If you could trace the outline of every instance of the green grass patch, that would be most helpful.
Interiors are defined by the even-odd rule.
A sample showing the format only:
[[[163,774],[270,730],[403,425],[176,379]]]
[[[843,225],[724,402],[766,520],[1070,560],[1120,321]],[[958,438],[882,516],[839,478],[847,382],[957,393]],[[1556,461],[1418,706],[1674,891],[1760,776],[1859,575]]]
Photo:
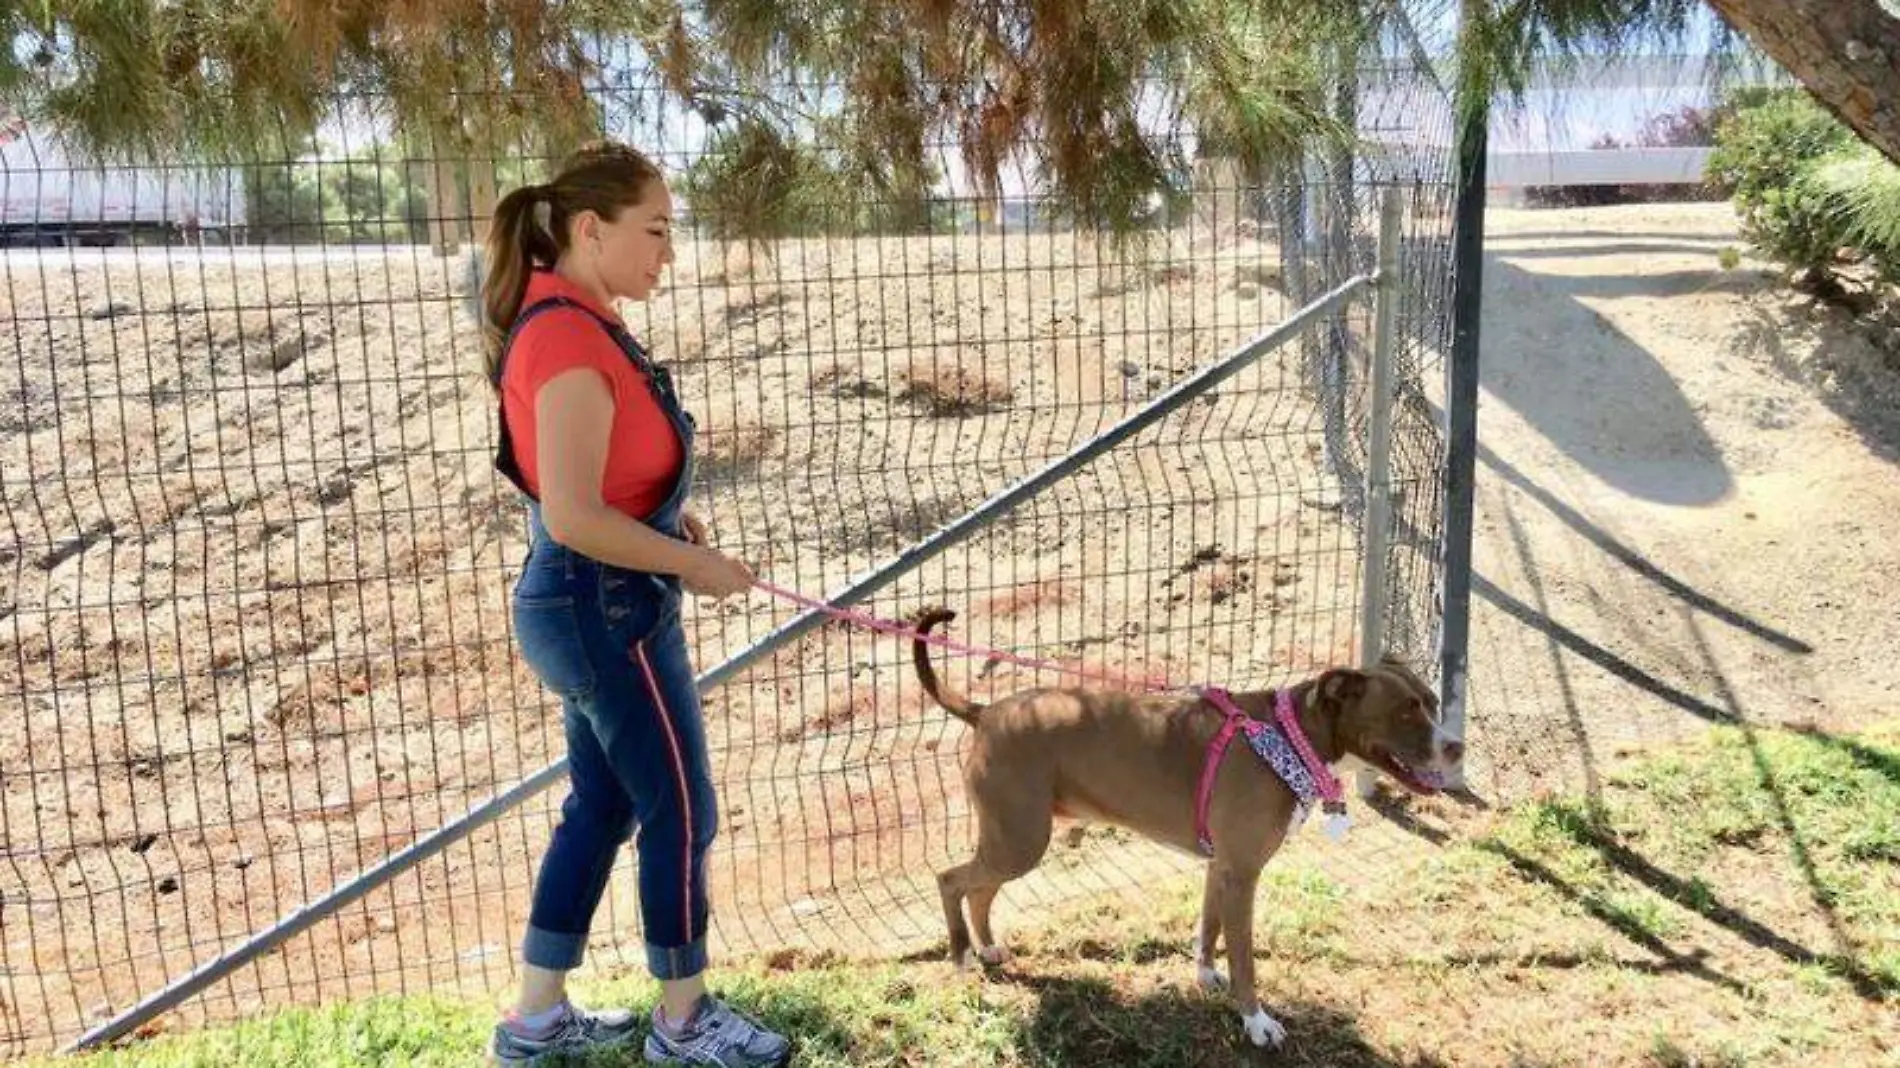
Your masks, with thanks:
[[[1600,797],[1545,800],[1497,815],[1479,836],[1393,860],[1349,884],[1294,857],[1281,857],[1264,872],[1257,914],[1262,991],[1294,1036],[1287,1050],[1271,1055],[1245,1045],[1231,1006],[1194,988],[1191,947],[1201,895],[1198,878],[1149,889],[1139,905],[1101,902],[1049,916],[999,916],[1018,962],[984,975],[959,974],[937,961],[890,964],[791,955],[717,973],[719,992],[796,1039],[798,1068],[909,1066],[1029,1068],[1259,1064],[1345,1068],[1590,1065],[1649,1067],[1899,1063],[1890,1044],[1900,985],[1900,725],[1855,738],[1723,728],[1694,744],[1649,755],[1608,773]],[[462,1065],[479,1063],[494,1016],[490,1005],[404,997],[282,1012],[229,1028],[158,1038],[63,1063],[80,1068],[248,1068],[252,1066]],[[649,1010],[656,991],[641,977],[583,986],[580,1000]],[[595,1067],[639,1064],[638,1048],[589,1060]]]

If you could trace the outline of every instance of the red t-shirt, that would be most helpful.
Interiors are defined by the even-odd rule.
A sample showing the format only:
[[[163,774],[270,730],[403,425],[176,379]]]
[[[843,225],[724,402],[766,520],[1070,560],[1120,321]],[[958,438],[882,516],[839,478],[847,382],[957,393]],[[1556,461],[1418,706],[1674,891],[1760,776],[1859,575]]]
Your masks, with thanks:
[[[595,370],[612,392],[614,412],[601,496],[606,504],[639,519],[651,514],[668,498],[684,462],[683,448],[678,433],[653,394],[646,378],[598,321],[580,308],[556,307],[539,313],[518,331],[505,358],[501,389],[515,457],[530,491],[540,497],[535,402],[540,387],[557,375],[579,367]],[[531,274],[522,305],[523,310],[548,297],[565,297],[620,323],[619,316],[603,307],[584,290],[546,269]]]

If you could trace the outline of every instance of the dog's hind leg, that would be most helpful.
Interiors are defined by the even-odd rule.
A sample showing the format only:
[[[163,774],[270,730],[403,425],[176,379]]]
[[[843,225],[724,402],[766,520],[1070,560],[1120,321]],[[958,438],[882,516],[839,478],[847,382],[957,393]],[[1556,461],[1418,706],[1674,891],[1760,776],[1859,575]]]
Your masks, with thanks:
[[[1206,868],[1203,906],[1197,948],[1197,972],[1200,985],[1211,992],[1227,989],[1227,977],[1216,967],[1216,948],[1222,929],[1221,909],[1222,905],[1221,888],[1222,882],[1217,876],[1219,869],[1212,862]]]
[[[967,966],[972,945],[970,927],[974,926],[974,947],[986,963],[1000,963],[1008,957],[995,941],[990,920],[993,902],[1004,884],[1033,870],[1043,857],[1051,839],[1053,819],[1047,788],[1037,790],[1032,783],[990,781],[973,785],[972,796],[978,819],[978,848],[970,863],[945,871],[938,878],[949,928],[951,958],[960,967]],[[960,905],[968,899],[970,924],[966,926]]]
[[[986,964],[997,965],[1006,963],[1011,958],[1008,950],[995,941],[990,920],[992,906],[1001,888],[1001,883],[972,888],[968,896],[968,905],[977,956]]]
[[[995,943],[990,920],[992,904],[1004,883],[1034,867],[1033,862],[1010,874],[986,864],[980,852],[978,858],[940,873],[938,879],[949,936],[950,959],[960,968],[971,966],[971,949],[986,964],[1000,964],[1009,960],[1007,951]],[[965,922],[962,907],[967,899],[970,922]]]
[[[959,968],[968,967],[971,939],[970,931],[963,914],[963,903],[967,894],[966,883],[968,872],[974,866],[974,862],[939,872],[938,881],[948,935],[950,960]]]

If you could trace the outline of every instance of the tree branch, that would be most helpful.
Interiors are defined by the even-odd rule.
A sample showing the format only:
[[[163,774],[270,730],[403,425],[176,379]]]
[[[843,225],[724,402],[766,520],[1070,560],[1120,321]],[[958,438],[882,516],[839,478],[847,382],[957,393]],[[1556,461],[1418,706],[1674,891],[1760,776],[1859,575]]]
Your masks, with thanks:
[[[1881,0],[1709,0],[1710,5],[1758,48],[1795,76],[1820,102],[1890,160],[1900,164],[1900,18]]]

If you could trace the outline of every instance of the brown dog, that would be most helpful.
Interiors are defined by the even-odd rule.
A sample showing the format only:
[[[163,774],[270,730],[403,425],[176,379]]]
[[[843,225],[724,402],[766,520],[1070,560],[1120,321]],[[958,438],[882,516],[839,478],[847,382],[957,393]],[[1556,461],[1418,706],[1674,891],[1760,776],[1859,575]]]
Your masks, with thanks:
[[[969,966],[973,931],[976,954],[990,964],[1008,959],[993,937],[989,912],[1002,885],[1033,870],[1048,847],[1056,814],[1106,821],[1199,856],[1196,795],[1211,743],[1225,719],[1204,699],[1072,689],[1033,689],[981,706],[943,690],[930,663],[927,643],[914,642],[915,670],[933,700],[976,729],[964,776],[978,826],[977,852],[969,862],[940,872],[939,882],[953,961]],[[1216,940],[1225,932],[1232,994],[1249,1038],[1257,1045],[1281,1044],[1286,1032],[1255,997],[1252,930],[1255,892],[1261,869],[1290,833],[1297,798],[1274,772],[1242,742],[1226,749],[1205,814],[1214,849],[1207,871],[1198,945],[1199,979],[1210,989],[1226,985],[1213,963]],[[1332,670],[1292,688],[1299,721],[1318,754],[1331,765],[1349,753],[1382,770],[1414,793],[1431,794],[1459,766],[1464,746],[1439,729],[1435,694],[1402,662],[1389,658],[1370,671]],[[1232,694],[1234,703],[1251,718],[1273,722],[1272,692]],[[918,617],[920,633],[956,616],[937,608]]]

